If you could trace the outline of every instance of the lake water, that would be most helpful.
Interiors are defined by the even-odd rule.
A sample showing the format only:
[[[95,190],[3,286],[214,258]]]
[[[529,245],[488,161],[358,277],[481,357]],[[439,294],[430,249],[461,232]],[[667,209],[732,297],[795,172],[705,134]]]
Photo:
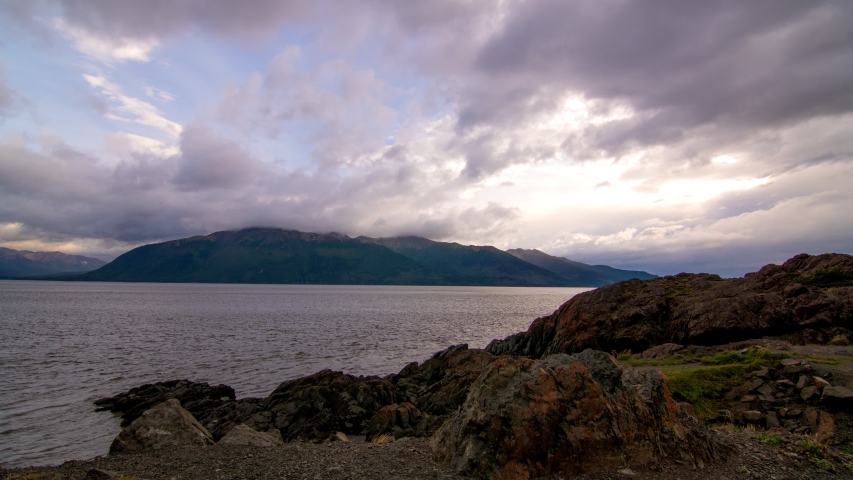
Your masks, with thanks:
[[[106,412],[94,412],[92,401],[146,383],[180,378],[233,386],[238,397],[265,396],[282,382],[329,368],[355,374],[394,374],[411,361],[422,361],[452,344],[467,343],[473,348],[484,348],[490,340],[525,330],[534,318],[550,313],[572,296],[589,289],[568,288],[438,287],[176,284],[0,281],[0,464],[7,467],[57,464],[69,459],[84,459],[106,454],[112,440],[119,430],[118,419]]]

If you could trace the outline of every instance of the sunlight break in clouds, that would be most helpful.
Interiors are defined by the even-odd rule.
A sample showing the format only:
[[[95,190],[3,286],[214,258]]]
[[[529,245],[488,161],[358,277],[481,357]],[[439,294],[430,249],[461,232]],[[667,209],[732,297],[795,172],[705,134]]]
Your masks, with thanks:
[[[556,0],[389,2],[383,0],[250,2],[238,7],[226,0],[13,2],[0,5],[0,31],[6,32],[0,98],[0,225],[18,225],[14,238],[0,239],[0,244],[66,245],[78,252],[110,257],[139,244],[256,225],[371,236],[420,235],[440,240],[539,249],[576,260],[663,273],[694,269],[736,275],[802,252],[852,251],[853,224],[848,223],[853,167],[853,102],[848,91],[853,79],[853,3],[841,0],[721,2],[686,2],[676,12],[668,1]]]

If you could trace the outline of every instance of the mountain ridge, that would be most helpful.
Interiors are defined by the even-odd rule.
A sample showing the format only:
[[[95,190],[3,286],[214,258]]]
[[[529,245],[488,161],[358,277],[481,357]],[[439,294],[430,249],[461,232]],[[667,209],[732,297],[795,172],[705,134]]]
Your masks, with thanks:
[[[99,268],[107,263],[96,258],[67,254],[56,251],[49,252],[22,250],[0,247],[0,278],[21,278],[25,277],[90,271]]]

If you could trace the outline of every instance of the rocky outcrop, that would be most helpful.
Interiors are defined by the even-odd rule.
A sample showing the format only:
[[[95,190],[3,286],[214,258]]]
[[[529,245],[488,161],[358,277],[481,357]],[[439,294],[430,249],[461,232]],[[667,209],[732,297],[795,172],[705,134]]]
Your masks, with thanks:
[[[206,383],[198,383],[185,380],[174,380],[150,384],[146,384],[115,396],[99,399],[94,402],[98,409],[121,413],[122,427],[129,425],[147,409],[171,399],[177,399],[186,411],[198,418],[205,412],[220,406],[235,399],[234,389],[226,385],[211,386]]]
[[[853,256],[840,254],[811,255],[801,254],[780,265],[769,265],[742,278],[726,279],[707,274],[683,274],[645,281],[631,280],[604,287],[575,296],[551,315],[535,320],[528,331],[492,342],[486,350],[496,355],[521,355],[538,358],[555,353],[569,353],[588,348],[622,351],[628,349],[639,352],[653,346],[668,343],[683,345],[713,345],[766,336],[778,336],[794,342],[824,343],[836,335],[849,333],[853,327]]]
[[[146,449],[155,449],[179,446],[194,446],[205,447],[214,443],[210,434],[189,412],[182,408],[180,402],[173,398],[144,411],[142,415],[121,431],[114,440],[110,448],[110,453],[136,451]]]
[[[475,477],[510,480],[557,476],[570,476],[611,467],[646,464],[667,455],[705,461],[717,456],[717,445],[705,435],[700,425],[686,413],[680,413],[678,405],[672,400],[665,381],[659,373],[650,371],[643,374],[619,365],[609,356],[601,352],[587,350],[574,356],[558,354],[539,360],[519,357],[501,358],[492,362],[474,384],[468,397],[458,412],[442,425],[430,441],[437,459],[451,462],[458,473]]]
[[[402,398],[416,405],[418,409],[431,415],[450,415],[465,401],[471,385],[495,357],[486,351],[477,349],[469,349],[467,344],[460,344],[437,353],[422,364],[412,363],[390,379],[395,385]]]
[[[401,404],[393,404],[382,407],[369,422],[365,437],[369,440],[384,434],[391,435],[398,439],[404,437],[421,437],[431,435],[441,424],[443,419],[422,412],[408,401]]]
[[[266,448],[278,446],[284,444],[281,434],[278,430],[272,430],[268,432],[259,432],[251,428],[244,424],[240,424],[235,426],[217,443],[223,445],[239,445]]]

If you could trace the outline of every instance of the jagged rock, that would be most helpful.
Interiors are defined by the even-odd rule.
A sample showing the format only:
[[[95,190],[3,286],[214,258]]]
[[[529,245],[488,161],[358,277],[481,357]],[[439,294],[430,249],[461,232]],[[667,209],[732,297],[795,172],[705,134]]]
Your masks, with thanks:
[[[144,411],[142,415],[121,431],[114,440],[110,448],[110,453],[165,448],[176,446],[194,446],[205,447],[214,443],[210,434],[189,412],[182,408],[180,402],[173,398]]]
[[[776,382],[776,388],[781,390],[782,389],[786,389],[794,387],[795,385],[791,380],[785,379],[783,379]]]
[[[212,386],[206,383],[199,383],[186,380],[173,380],[139,386],[116,396],[99,399],[94,402],[99,411],[106,410],[115,413],[121,413],[121,427],[128,426],[146,410],[154,406],[173,398],[178,400],[184,409],[196,417],[201,413],[215,408],[235,399],[234,389],[226,385]]]
[[[819,396],[819,392],[818,392],[816,387],[812,386],[808,386],[803,388],[800,394],[801,399],[805,402],[807,402],[816,398]]]
[[[486,350],[497,355],[520,355],[538,358],[555,353],[568,353],[586,348],[599,348],[606,351],[642,351],[664,343],[714,345],[769,335],[784,334],[799,343],[812,337],[828,340],[831,334],[850,333],[850,313],[853,309],[853,256],[841,254],[810,255],[800,254],[780,265],[768,265],[756,272],[737,279],[724,279],[710,274],[683,274],[645,281],[629,280],[580,294],[572,298],[551,315],[535,320],[528,331],[490,343]],[[785,293],[792,284],[798,293],[793,296]]]
[[[681,449],[698,460],[716,457],[717,445],[704,432],[703,428],[687,415],[679,416],[679,409],[670,396],[665,380],[656,372],[639,373],[628,366],[621,367],[608,355],[599,351],[588,350],[572,356],[558,354],[539,360],[518,357],[500,358],[491,363],[473,385],[467,399],[456,414],[444,423],[429,441],[437,459],[449,461],[459,474],[485,478],[514,479],[572,475],[612,467],[627,467],[652,462],[664,455],[680,456]]]
[[[251,446],[265,448],[278,446],[284,444],[281,434],[278,430],[273,430],[269,432],[259,432],[244,424],[238,424],[227,433],[218,443],[221,445],[234,445]]]
[[[656,359],[670,356],[686,348],[682,345],[671,343],[664,343],[666,344],[659,345],[646,350],[640,354],[640,358],[645,359]]]
[[[742,416],[745,421],[753,423],[757,423],[765,417],[760,411],[753,410],[743,411]]]
[[[853,405],[853,391],[841,386],[829,386],[824,388],[821,398],[821,401],[827,404],[838,406],[846,406]]]
[[[810,377],[807,375],[800,375],[797,382],[796,386],[795,386],[797,390],[801,390],[807,386],[811,383]]]
[[[467,344],[454,346],[437,353],[421,365],[411,364],[390,379],[397,389],[401,398],[414,404],[422,412],[438,416],[451,414],[464,402],[472,383],[495,358],[495,356],[483,350],[469,349]]]
[[[750,403],[755,401],[759,398],[755,395],[746,395],[741,398],[741,402],[744,403]]]
[[[283,383],[270,394],[260,405],[260,410],[269,412],[269,424],[259,424],[259,431],[274,428],[280,430],[284,439],[288,441],[297,439],[323,441],[335,432],[358,434],[366,429],[368,421],[384,406],[397,401],[396,389],[388,380],[373,376],[359,377],[329,370],[324,370],[312,375]],[[256,421],[262,420],[256,417]]]
[[[801,361],[796,359],[790,358],[786,358],[780,361],[781,366],[785,367],[786,366],[791,366],[800,365]]]
[[[756,392],[763,396],[768,397],[772,397],[773,395],[773,390],[771,386],[767,384],[765,384],[760,386],[760,387],[756,389]]]
[[[783,370],[786,375],[793,375],[808,371],[809,371],[808,366],[798,365],[786,365]]]
[[[382,434],[391,434],[397,439],[410,436],[425,436],[434,432],[442,424],[442,419],[419,411],[414,405],[408,402],[404,402],[400,404],[394,404],[383,407],[369,420],[366,436],[370,439]]]
[[[831,384],[826,380],[820,377],[815,376],[813,379],[814,384],[817,389],[820,390],[824,389],[826,387],[831,387]]]
[[[768,412],[765,416],[765,424],[768,429],[773,428],[777,428],[781,426],[780,422],[779,422],[778,418],[774,412]]]

